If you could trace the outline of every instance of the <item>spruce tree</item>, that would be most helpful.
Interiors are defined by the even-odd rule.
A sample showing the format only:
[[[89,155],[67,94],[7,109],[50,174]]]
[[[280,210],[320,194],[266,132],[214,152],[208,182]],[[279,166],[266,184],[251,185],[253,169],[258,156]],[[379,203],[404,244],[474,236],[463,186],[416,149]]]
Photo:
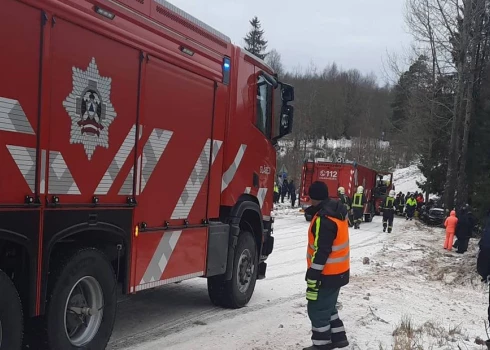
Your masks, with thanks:
[[[246,44],[245,50],[253,54],[261,59],[263,59],[268,55],[264,52],[267,46],[267,42],[264,38],[264,30],[261,29],[261,24],[256,15],[250,22],[252,27],[251,29],[244,39]]]

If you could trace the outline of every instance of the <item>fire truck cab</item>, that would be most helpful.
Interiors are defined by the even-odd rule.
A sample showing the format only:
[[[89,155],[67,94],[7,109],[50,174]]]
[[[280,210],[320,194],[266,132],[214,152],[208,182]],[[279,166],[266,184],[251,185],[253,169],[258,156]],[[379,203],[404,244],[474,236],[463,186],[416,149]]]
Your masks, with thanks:
[[[196,277],[207,277],[209,298],[216,305],[239,308],[247,304],[252,296],[257,279],[265,278],[267,257],[272,253],[274,244],[272,211],[277,141],[292,131],[294,87],[280,81],[274,71],[263,61],[232,43],[228,37],[164,0],[3,0],[0,15],[0,32],[5,33],[0,42],[0,160],[0,320],[0,350],[21,349],[24,318],[40,317],[46,331],[50,349],[105,349],[115,321],[117,289],[129,294]],[[280,91],[281,107],[274,119],[274,92]]]

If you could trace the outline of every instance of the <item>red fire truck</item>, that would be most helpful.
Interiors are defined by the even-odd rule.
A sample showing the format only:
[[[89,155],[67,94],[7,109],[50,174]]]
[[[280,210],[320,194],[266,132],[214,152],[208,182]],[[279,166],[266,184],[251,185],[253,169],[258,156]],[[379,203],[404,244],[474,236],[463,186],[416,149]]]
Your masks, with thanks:
[[[273,220],[271,216],[276,159],[275,145],[278,139],[290,133],[292,128],[294,88],[282,82],[266,63],[236,46],[226,36],[163,0],[3,0],[0,15],[0,31],[5,34],[0,42],[0,162],[0,334],[0,349],[13,350],[21,348],[23,318],[40,316],[46,330],[50,349],[104,349],[109,339],[115,319],[117,286],[128,294],[196,277],[207,277],[210,300],[220,306],[240,308],[250,300],[257,280],[265,277],[267,256],[273,251]],[[273,95],[276,87],[283,101],[277,124],[273,117]]]
[[[355,194],[358,186],[363,186],[365,195],[367,202],[364,208],[364,221],[370,222],[375,214],[379,214],[379,208],[384,197],[388,194],[391,189],[394,189],[392,173],[386,172],[380,172],[352,162],[338,163],[325,161],[320,159],[306,161],[303,166],[300,194],[300,202],[303,209],[309,206],[310,199],[308,195],[309,186],[316,181],[321,181],[327,184],[330,198],[338,199],[337,189],[344,186],[346,195],[350,198]],[[306,217],[307,220],[312,218]]]

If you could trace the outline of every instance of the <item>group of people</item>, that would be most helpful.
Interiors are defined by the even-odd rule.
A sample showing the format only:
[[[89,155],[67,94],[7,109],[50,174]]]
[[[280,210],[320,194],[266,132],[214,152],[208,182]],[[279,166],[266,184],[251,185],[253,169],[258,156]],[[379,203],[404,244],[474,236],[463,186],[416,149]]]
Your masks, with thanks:
[[[348,197],[345,193],[345,187],[338,187],[338,197],[340,201],[345,207],[348,213],[347,218],[349,227],[354,227],[354,229],[359,229],[362,221],[363,211],[364,206],[366,202],[366,198],[364,194],[364,190],[363,186],[358,186],[357,190],[352,199]]]
[[[291,205],[293,209],[296,203],[297,195],[297,191],[295,183],[292,179],[288,182],[287,178],[278,177],[278,181],[274,185],[274,199],[273,197],[274,204],[279,203],[280,200],[283,204],[285,198],[292,200],[291,201]]]
[[[401,215],[405,215],[407,220],[413,220],[416,211],[420,211],[420,210],[424,203],[424,198],[423,194],[417,192],[411,193],[409,192],[405,195],[404,193],[400,192],[396,195],[394,203],[395,202],[396,214]]]
[[[470,238],[471,238],[473,229],[475,225],[475,220],[470,207],[467,203],[465,206],[460,209],[458,213],[454,210],[450,211],[450,216],[446,219],[444,224],[446,228],[446,237],[443,248],[449,251],[453,248],[457,248],[457,253],[462,254],[467,251]],[[456,235],[456,241],[453,240]]]

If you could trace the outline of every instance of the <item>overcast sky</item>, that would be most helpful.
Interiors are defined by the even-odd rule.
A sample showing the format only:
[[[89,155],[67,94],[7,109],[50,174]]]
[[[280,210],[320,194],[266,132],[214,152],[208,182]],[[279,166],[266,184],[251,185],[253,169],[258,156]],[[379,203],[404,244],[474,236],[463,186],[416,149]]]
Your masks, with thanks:
[[[275,49],[281,52],[283,63],[289,71],[299,66],[306,67],[312,62],[319,67],[335,62],[344,69],[356,68],[365,73],[375,73],[380,81],[384,81],[383,61],[386,57],[386,52],[402,54],[410,46],[410,37],[407,33],[403,18],[405,0],[254,0],[168,0],[173,4],[229,36],[234,43],[244,46],[243,37],[250,28],[249,21],[256,14],[262,24],[268,44],[268,49]]]

